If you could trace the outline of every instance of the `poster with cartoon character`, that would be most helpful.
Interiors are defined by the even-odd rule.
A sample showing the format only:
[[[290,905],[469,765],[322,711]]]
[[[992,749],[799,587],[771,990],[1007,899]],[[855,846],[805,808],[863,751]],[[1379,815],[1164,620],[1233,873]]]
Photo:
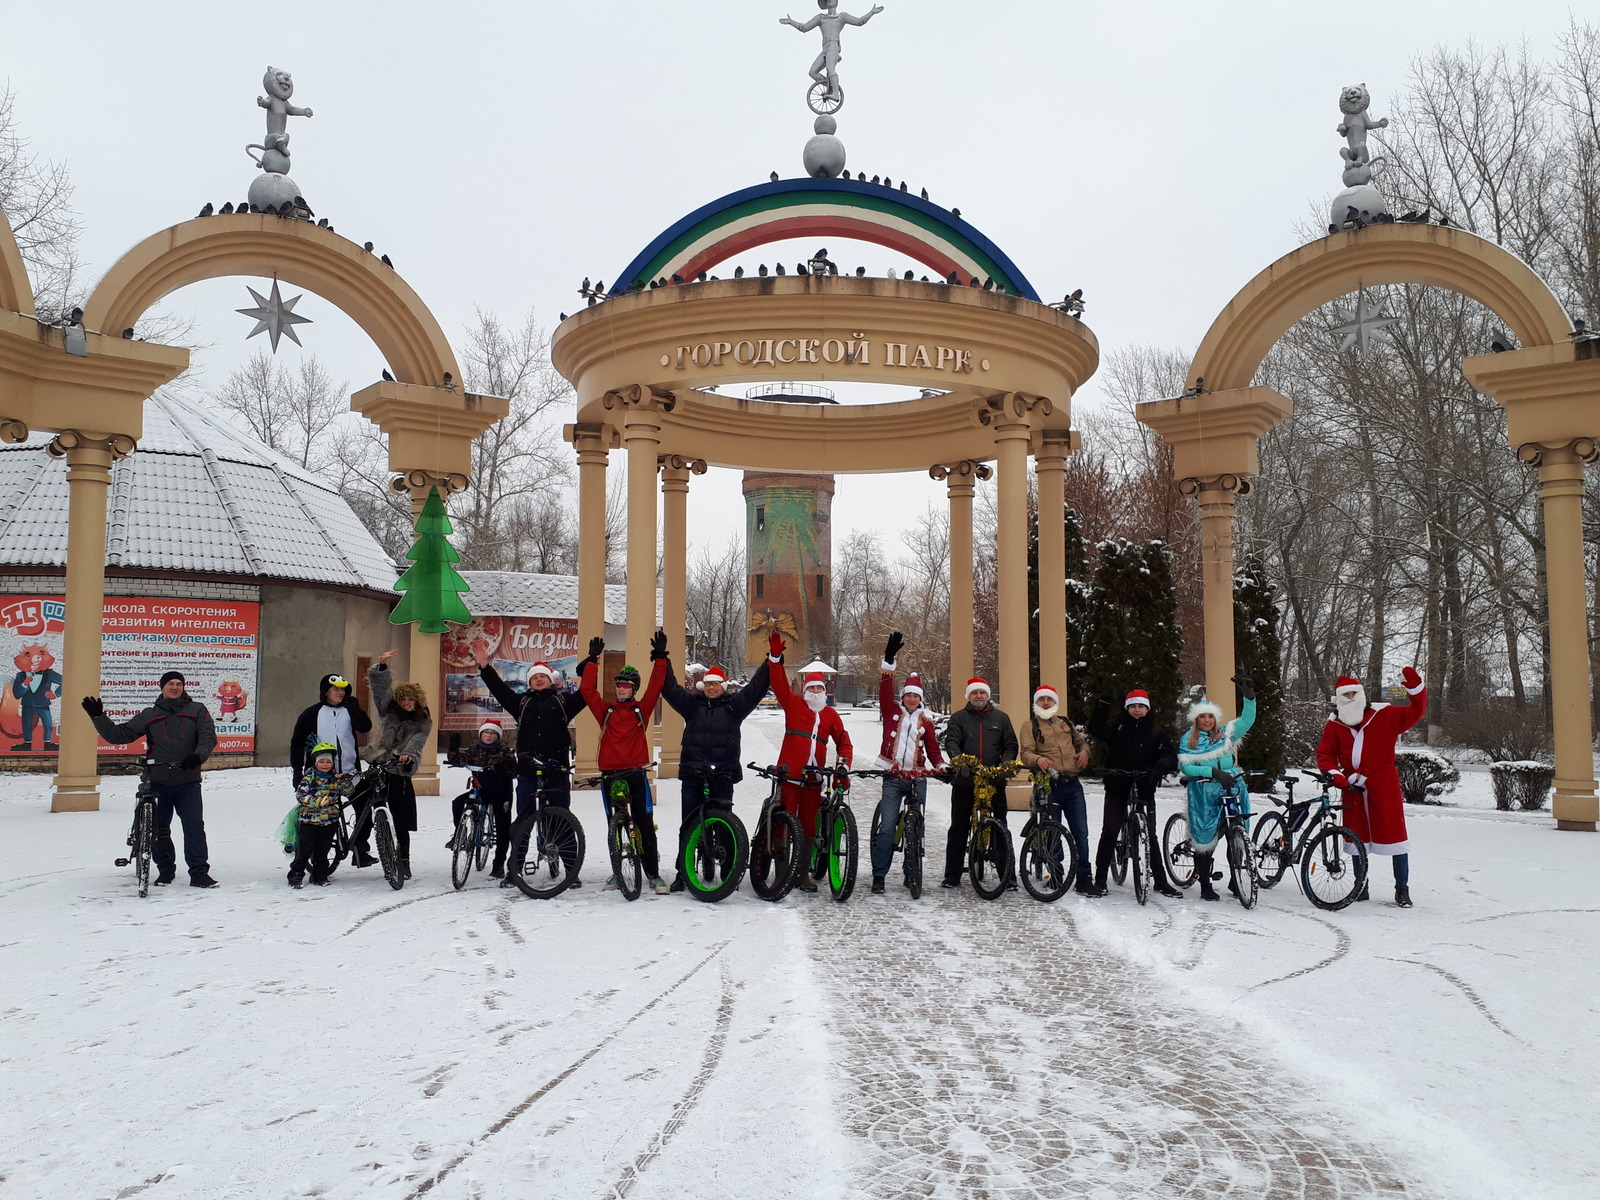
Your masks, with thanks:
[[[65,606],[58,600],[39,597],[0,597],[0,623],[4,644],[1,648],[16,669],[0,699],[0,753],[54,753],[57,749],[56,733],[62,678],[59,670]]]

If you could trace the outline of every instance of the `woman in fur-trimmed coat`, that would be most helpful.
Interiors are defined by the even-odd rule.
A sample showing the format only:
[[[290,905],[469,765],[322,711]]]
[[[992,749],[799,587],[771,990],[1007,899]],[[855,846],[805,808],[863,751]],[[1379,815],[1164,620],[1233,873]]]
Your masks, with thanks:
[[[1187,814],[1197,876],[1201,883],[1201,895],[1206,901],[1219,899],[1212,885],[1213,853],[1221,832],[1224,787],[1212,777],[1217,768],[1236,776],[1235,750],[1256,719],[1254,689],[1246,675],[1238,678],[1242,704],[1240,717],[1221,725],[1221,710],[1214,704],[1203,702],[1192,705],[1187,713],[1191,728],[1178,740],[1179,767],[1187,785]],[[1248,796],[1244,798],[1244,812],[1249,813]]]
[[[410,879],[409,853],[410,833],[417,829],[417,803],[411,778],[433,728],[424,690],[417,682],[394,683],[386,661],[398,652],[392,649],[379,656],[367,672],[374,711],[379,720],[376,736],[368,741],[366,756],[369,762],[391,754],[385,765],[385,782],[404,876]],[[356,846],[355,860],[357,867],[372,863],[367,841],[371,822],[364,813],[354,839]]]

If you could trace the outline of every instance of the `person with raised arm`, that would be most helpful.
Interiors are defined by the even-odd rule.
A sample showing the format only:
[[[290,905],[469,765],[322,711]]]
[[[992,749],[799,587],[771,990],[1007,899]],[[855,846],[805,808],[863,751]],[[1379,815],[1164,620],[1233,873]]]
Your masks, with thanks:
[[[641,836],[644,868],[653,890],[661,894],[668,890],[660,875],[659,854],[648,781],[645,771],[652,761],[648,730],[665,681],[667,665],[664,654],[665,638],[658,630],[663,656],[657,659],[653,649],[651,675],[642,697],[637,696],[642,677],[636,668],[627,664],[614,675],[616,703],[608,703],[596,687],[600,658],[606,646],[603,637],[590,638],[587,657],[580,665],[580,695],[602,729],[597,759],[601,772],[625,771],[631,812]],[[614,875],[606,880],[605,890],[615,890],[619,883]]]
[[[876,766],[886,771],[877,812],[878,834],[872,846],[872,894],[883,894],[893,856],[895,832],[903,803],[909,802],[925,808],[927,784],[925,772],[938,769],[944,765],[932,714],[925,708],[920,676],[909,672],[896,698],[894,679],[897,656],[904,645],[904,636],[897,630],[888,638],[880,670],[879,703],[883,734]]]

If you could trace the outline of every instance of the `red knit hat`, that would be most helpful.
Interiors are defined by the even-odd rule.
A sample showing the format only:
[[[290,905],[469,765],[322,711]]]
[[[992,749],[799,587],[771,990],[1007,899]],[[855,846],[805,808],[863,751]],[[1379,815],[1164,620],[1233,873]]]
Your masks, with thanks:
[[[802,681],[803,687],[816,684],[826,687],[826,676],[821,672],[809,672],[804,675]]]
[[[970,697],[974,690],[981,689],[986,692],[992,692],[987,682],[980,677],[973,677],[966,683],[965,696]]]
[[[1352,687],[1361,687],[1363,686],[1360,680],[1346,675],[1341,675],[1338,679],[1335,686],[1335,691],[1345,688]]]
[[[913,693],[920,697],[924,697],[924,693],[919,675],[911,672],[907,677],[900,691],[902,696],[907,693]]]
[[[498,735],[503,735],[503,727],[500,720],[493,718],[485,718],[480,725],[478,729],[479,734],[487,730],[492,730]]]
[[[720,666],[713,666],[706,669],[701,678],[701,683],[721,683],[725,684],[727,680],[726,672]]]
[[[550,678],[554,681],[556,677],[554,670],[548,663],[541,661],[532,664],[529,669],[529,678],[536,674],[543,674]]]
[[[1059,696],[1055,688],[1049,685],[1040,684],[1033,694],[1033,700],[1037,701],[1041,695],[1048,695],[1059,703]]]
[[[1128,708],[1136,704],[1150,708],[1151,706],[1148,694],[1144,689],[1136,688],[1127,693],[1123,707]]]

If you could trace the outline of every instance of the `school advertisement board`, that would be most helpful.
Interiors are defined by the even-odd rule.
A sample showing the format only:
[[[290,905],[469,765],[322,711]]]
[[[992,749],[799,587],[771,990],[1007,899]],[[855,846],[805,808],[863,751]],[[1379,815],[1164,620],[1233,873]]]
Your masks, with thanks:
[[[522,617],[479,616],[466,626],[453,626],[440,638],[444,677],[444,705],[440,728],[447,730],[476,730],[487,715],[499,718],[508,731],[515,726],[480,678],[476,655],[489,656],[498,674],[518,691],[526,687],[529,667],[542,660],[563,674],[563,686],[575,686],[579,658],[577,624],[575,619]]]
[[[121,722],[152,704],[160,692],[159,677],[169,669],[183,672],[190,697],[206,705],[214,718],[218,741],[215,753],[252,753],[255,747],[259,630],[259,603],[110,596],[105,600],[102,629],[102,682],[98,691],[108,717]],[[78,704],[82,698],[60,695],[66,606],[61,596],[0,596],[0,653],[13,664],[9,682],[0,692],[0,755],[45,755],[55,753],[62,703]],[[127,748],[100,741],[101,753],[127,753]]]

